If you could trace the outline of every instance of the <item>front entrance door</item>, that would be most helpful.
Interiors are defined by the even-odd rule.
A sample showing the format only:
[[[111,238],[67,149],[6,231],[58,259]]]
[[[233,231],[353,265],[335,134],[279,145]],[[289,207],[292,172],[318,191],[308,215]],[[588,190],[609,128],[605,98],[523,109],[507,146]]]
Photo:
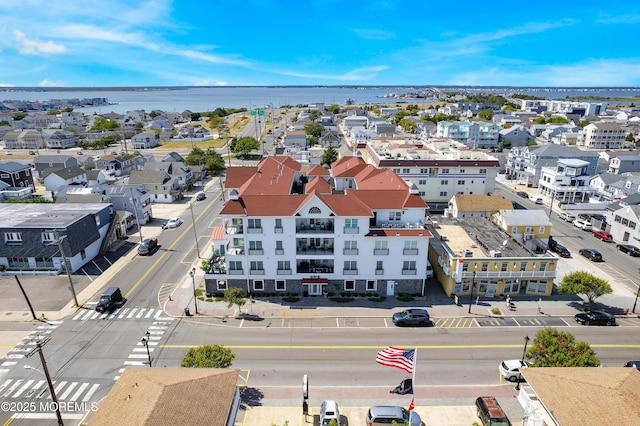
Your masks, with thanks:
[[[308,293],[310,296],[314,296],[321,295],[322,293],[322,289],[323,285],[321,284],[309,284],[308,287]]]
[[[387,282],[387,286],[386,295],[389,296],[393,296],[394,294],[394,281],[392,280],[388,280]]]

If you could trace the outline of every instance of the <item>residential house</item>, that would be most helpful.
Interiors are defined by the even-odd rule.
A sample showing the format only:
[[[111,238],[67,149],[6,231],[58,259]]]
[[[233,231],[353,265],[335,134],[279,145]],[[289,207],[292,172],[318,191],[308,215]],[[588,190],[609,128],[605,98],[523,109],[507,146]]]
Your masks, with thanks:
[[[355,127],[360,127],[369,128],[369,120],[367,116],[361,115],[350,115],[343,118],[341,125],[345,131],[345,133],[349,133],[350,130]]]
[[[64,204],[0,204],[0,235],[4,237],[0,244],[0,264],[10,271],[57,271],[61,273],[65,270],[64,256],[71,272],[76,271],[106,249],[103,243],[113,228],[112,223],[115,213],[111,204],[62,203]]]
[[[142,225],[146,224],[153,219],[152,208],[152,195],[143,185],[111,185],[107,187],[106,192],[116,211],[126,211],[131,213],[137,225]]]
[[[6,131],[2,137],[2,144],[5,149],[19,149],[23,148],[22,146],[22,142],[20,137],[23,131],[23,130],[19,129],[14,130]]]
[[[514,125],[510,127],[504,128],[499,130],[499,145],[505,145],[505,142],[510,142],[510,146],[513,147],[525,146],[531,141],[535,140],[535,138],[527,127],[520,125]]]
[[[617,174],[628,172],[640,172],[640,155],[618,155],[610,159],[608,173]]]
[[[640,173],[628,173],[628,172],[621,175],[623,179],[621,179],[609,185],[612,195],[612,200],[620,200],[624,198],[634,194],[640,192]]]
[[[473,148],[480,148],[482,149],[494,147],[498,147],[499,139],[499,133],[500,127],[494,123],[462,121],[440,121],[437,125],[436,137],[441,138],[449,138]]]
[[[507,155],[505,168],[515,182],[531,187],[537,187],[542,167],[554,167],[558,158],[573,158],[589,162],[587,174],[591,176],[595,175],[597,171],[599,156],[597,152],[581,150],[580,148],[572,146],[562,146],[554,144],[545,144],[543,145],[528,147],[518,147],[511,149]]]
[[[513,205],[511,200],[497,194],[486,195],[480,194],[457,194],[452,197],[444,216],[455,218],[475,217],[488,218],[494,213],[500,210],[506,210],[513,209]]]
[[[79,136],[75,133],[70,131],[58,130],[43,130],[42,133],[45,140],[46,147],[52,149],[66,149],[71,148],[76,146],[79,141]]]
[[[65,185],[87,185],[88,179],[85,170],[76,166],[73,166],[61,169],[51,169],[45,170],[43,179],[46,190],[55,192],[61,187]]]
[[[415,191],[393,172],[366,165],[358,157],[343,157],[333,164],[331,170],[332,186],[320,176],[310,181],[303,174],[302,165],[288,157],[265,157],[254,167],[228,167],[225,184],[226,200],[220,213],[222,223],[213,230],[214,257],[205,276],[206,290],[211,293],[221,293],[228,288],[239,287],[251,293],[273,292],[315,296],[335,292],[379,294],[393,297],[400,292],[424,294],[428,247],[431,234],[424,226],[426,206]]]
[[[133,150],[142,149],[147,149],[152,148],[159,145],[157,136],[155,132],[150,132],[149,131],[145,132],[139,133],[131,137],[131,146]]]
[[[589,184],[592,190],[592,198],[602,201],[611,201],[615,198],[613,189],[611,185],[617,182],[626,180],[625,176],[603,172],[590,178]]]
[[[158,162],[145,163],[144,170],[153,170],[166,172],[182,190],[189,190],[193,185],[195,180],[193,172],[190,166],[188,166],[182,162],[176,161],[162,161]]]
[[[105,426],[115,424],[133,426],[178,425],[185,426],[207,425],[212,426],[234,426],[241,402],[241,398],[238,386],[239,370],[212,368],[126,368],[105,398],[100,401],[97,411],[91,414],[87,422],[92,426]]]
[[[621,149],[625,147],[628,131],[623,128],[621,124],[615,123],[596,122],[589,124],[583,128],[578,137],[577,144],[579,146],[583,146],[588,149],[608,150],[613,149]]]
[[[181,187],[165,170],[148,170],[136,171],[131,172],[127,180],[127,184],[132,185],[142,185],[151,195],[152,202],[159,203],[171,203],[183,197]]]
[[[282,144],[291,151],[295,151],[306,150],[308,146],[306,133],[303,129],[298,131],[286,131]]]
[[[78,159],[70,155],[36,155],[33,162],[36,176],[37,178],[42,179],[45,171],[49,169],[61,169],[75,166],[78,167],[79,165]]]
[[[607,224],[606,229],[613,236],[614,240],[635,245],[640,247],[640,193],[636,193],[607,206]]]
[[[591,175],[588,174],[589,162],[576,159],[558,159],[555,167],[542,167],[538,184],[538,190],[543,196],[562,204],[571,204],[587,202],[591,194],[591,190],[590,183]]]
[[[547,211],[540,209],[520,210],[508,209],[499,211],[491,217],[494,223],[514,240],[522,244],[535,253],[544,253],[548,247],[548,240],[551,230],[551,223]]]
[[[0,182],[4,183],[4,188],[24,189],[25,188],[30,189],[29,194],[33,191],[35,191],[35,185],[31,166],[13,161],[0,163]]]

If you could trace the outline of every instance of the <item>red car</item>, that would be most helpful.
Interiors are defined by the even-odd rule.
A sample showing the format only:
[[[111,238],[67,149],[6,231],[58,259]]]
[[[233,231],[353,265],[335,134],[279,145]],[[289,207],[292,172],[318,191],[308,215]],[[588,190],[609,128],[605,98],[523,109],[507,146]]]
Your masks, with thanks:
[[[605,231],[594,231],[593,234],[593,236],[605,242],[612,242],[613,240],[613,238],[611,234]]]

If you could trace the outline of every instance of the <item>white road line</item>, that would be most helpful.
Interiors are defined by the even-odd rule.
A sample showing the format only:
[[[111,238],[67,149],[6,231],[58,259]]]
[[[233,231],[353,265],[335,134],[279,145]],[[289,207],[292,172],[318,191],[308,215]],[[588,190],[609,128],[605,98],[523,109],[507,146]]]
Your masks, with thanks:
[[[94,384],[90,389],[82,400],[83,402],[87,402],[93,395],[97,390],[100,385],[98,384]]]
[[[63,382],[56,383],[56,385],[54,388],[55,393],[57,396],[67,383],[67,381],[61,381]],[[51,397],[51,395],[49,395],[49,400]]]
[[[39,420],[56,419],[58,415],[54,412],[50,413],[40,412],[42,413],[18,413],[10,418],[19,420],[23,419],[32,419]],[[75,414],[64,412],[62,412],[61,415],[63,419],[74,420],[80,420],[86,415],[85,413]]]
[[[5,398],[12,394],[20,385],[23,381],[24,380],[16,380],[9,388],[5,394],[2,396]]]
[[[73,382],[65,391],[62,395],[58,396],[57,396],[59,400],[66,400],[67,397],[73,390],[78,384],[78,382]]]
[[[123,364],[123,365],[138,366],[147,365],[142,361],[125,361]]]
[[[136,315],[136,319],[138,319],[142,317],[144,315],[146,308],[142,308],[138,314]]]
[[[154,309],[149,309],[149,310],[145,316],[145,318],[148,318],[146,319],[150,318],[150,317],[154,311]]]
[[[146,359],[147,357],[147,355],[146,354],[142,354],[138,355],[139,354],[131,354],[127,357],[130,359]]]
[[[73,396],[71,397],[69,401],[73,402],[74,401],[80,396],[89,385],[89,383],[83,383]]]
[[[25,382],[25,383],[18,391],[11,396],[12,398],[16,398],[20,396],[35,380],[29,380]]]
[[[3,367],[5,367],[12,366],[17,364],[17,362],[7,361],[4,362],[0,365]]]
[[[80,311],[71,319],[73,320],[77,320],[85,313],[84,311]]]
[[[126,318],[129,319],[133,317],[138,309],[137,306],[135,309],[134,307]]]
[[[0,393],[2,393],[7,386],[14,380],[12,379],[7,379],[0,387]]]

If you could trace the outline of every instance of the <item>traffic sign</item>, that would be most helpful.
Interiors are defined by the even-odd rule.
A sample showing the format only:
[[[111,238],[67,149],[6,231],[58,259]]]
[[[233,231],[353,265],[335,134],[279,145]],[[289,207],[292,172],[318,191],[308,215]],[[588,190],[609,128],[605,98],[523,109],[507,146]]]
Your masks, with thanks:
[[[258,115],[261,116],[265,115],[264,114],[264,110],[260,109],[258,111]]]
[[[250,110],[250,115],[252,116],[256,116],[257,114],[256,110],[252,110],[251,112]]]

